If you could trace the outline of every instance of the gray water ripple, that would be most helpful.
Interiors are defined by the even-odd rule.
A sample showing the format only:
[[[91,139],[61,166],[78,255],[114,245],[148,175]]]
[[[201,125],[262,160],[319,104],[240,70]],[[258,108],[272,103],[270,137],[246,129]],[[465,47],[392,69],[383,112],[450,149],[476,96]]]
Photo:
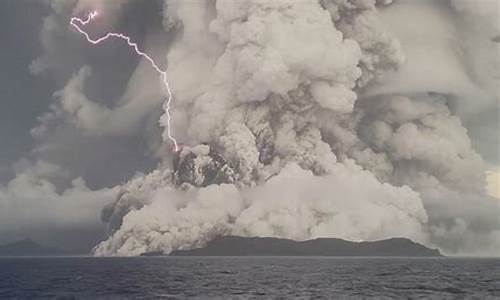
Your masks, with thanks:
[[[322,257],[164,257],[110,258],[69,257],[65,258],[0,258],[0,299],[38,299],[183,299],[187,298],[202,299],[320,299],[343,298],[362,299],[366,298],[395,299],[500,299],[500,259],[450,258],[348,258]]]

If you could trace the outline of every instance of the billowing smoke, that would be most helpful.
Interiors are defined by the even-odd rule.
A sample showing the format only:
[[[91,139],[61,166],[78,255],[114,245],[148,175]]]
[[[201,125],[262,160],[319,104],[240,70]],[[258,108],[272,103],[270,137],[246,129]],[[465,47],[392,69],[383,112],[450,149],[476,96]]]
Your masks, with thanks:
[[[161,143],[157,121],[166,126],[166,114],[162,115],[160,81],[142,62],[126,71],[128,82],[121,82],[117,90],[103,94],[101,86],[91,78],[110,75],[90,57],[72,58],[90,50],[59,53],[62,48],[53,38],[70,39],[74,47],[86,47],[64,24],[71,14],[82,14],[96,6],[109,16],[108,21],[94,25],[96,34],[105,32],[144,8],[135,1],[79,1],[52,1],[55,14],[48,18],[42,33],[43,42],[47,38],[45,54],[31,66],[36,73],[48,68],[56,77],[65,79],[64,87],[56,94],[52,110],[41,118],[34,134],[42,140],[39,152],[53,152],[63,137],[77,131],[85,139],[112,141],[118,138],[133,141],[142,135],[148,155],[161,161],[155,170],[137,174],[126,183],[109,190],[85,191],[115,197],[101,213],[108,227],[108,237],[94,248],[94,255],[135,255],[155,251],[168,252],[200,246],[219,235],[270,236],[302,240],[319,237],[336,237],[351,240],[375,240],[397,236],[411,239],[453,254],[498,254],[500,243],[499,201],[486,193],[486,164],[476,149],[497,149],[497,138],[482,139],[468,134],[478,129],[472,125],[489,112],[498,110],[498,15],[499,3],[495,1],[389,1],[362,0],[244,1],[219,0],[195,1],[169,0],[155,2],[154,8],[161,17],[161,22],[145,23],[135,34],[146,50],[165,61],[174,99],[171,111],[174,136],[185,145],[175,154],[163,150],[170,146],[165,132]],[[70,189],[83,189],[82,182],[76,181]],[[55,58],[72,60],[73,67]],[[495,130],[498,119],[488,120]]]
[[[425,36],[436,54],[443,58],[434,75],[417,75],[421,72],[431,73],[429,58],[420,45],[402,44],[397,32],[389,31],[378,14],[381,9],[386,16],[395,10],[418,17],[419,9],[456,14],[450,7],[430,2],[418,5],[407,3],[393,4],[370,1],[218,1],[199,2],[167,1],[165,24],[182,23],[183,32],[168,54],[169,75],[175,90],[174,131],[186,143],[195,147],[184,147],[173,166],[173,173],[166,167],[125,184],[115,204],[106,209],[105,219],[110,223],[110,237],[95,248],[95,255],[135,255],[150,251],[169,251],[199,246],[218,235],[274,236],[301,240],[319,237],[338,237],[353,240],[373,240],[396,236],[408,237],[450,252],[494,253],[499,241],[498,202],[485,195],[484,162],[475,151],[456,111],[465,116],[474,99],[462,99],[475,95],[485,102],[490,91],[475,83],[464,63],[464,58],[453,54],[461,44],[448,38],[456,36],[446,28],[453,23],[436,19],[436,29]]]

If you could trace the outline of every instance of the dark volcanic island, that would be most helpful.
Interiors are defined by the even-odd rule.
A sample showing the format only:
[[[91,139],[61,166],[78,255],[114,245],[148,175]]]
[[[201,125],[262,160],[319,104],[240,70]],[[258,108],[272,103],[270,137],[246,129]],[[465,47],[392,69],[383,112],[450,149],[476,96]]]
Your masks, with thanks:
[[[401,257],[433,257],[442,256],[438,249],[431,249],[405,238],[393,238],[384,240],[369,242],[353,242],[335,238],[321,238],[304,241],[295,241],[287,239],[271,238],[226,236],[220,237],[208,243],[205,247],[196,249],[174,251],[169,255],[180,256],[378,256]]]

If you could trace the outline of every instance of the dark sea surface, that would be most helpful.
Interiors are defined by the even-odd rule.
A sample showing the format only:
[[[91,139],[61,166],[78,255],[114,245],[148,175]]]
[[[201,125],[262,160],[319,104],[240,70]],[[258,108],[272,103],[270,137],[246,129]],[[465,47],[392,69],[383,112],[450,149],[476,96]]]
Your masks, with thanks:
[[[191,298],[208,299],[296,298],[311,299],[351,298],[444,299],[500,299],[500,259],[462,258],[348,258],[326,257],[149,257],[127,258],[62,257],[58,258],[0,258],[0,299],[31,299],[35,298],[84,299],[178,299]]]

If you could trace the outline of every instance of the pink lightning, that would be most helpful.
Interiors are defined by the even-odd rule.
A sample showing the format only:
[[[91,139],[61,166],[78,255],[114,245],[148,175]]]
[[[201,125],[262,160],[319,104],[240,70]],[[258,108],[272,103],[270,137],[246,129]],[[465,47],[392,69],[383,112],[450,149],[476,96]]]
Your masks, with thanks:
[[[172,99],[172,93],[169,84],[167,80],[167,75],[166,71],[163,71],[149,55],[139,50],[137,43],[133,42],[129,37],[121,33],[115,33],[111,32],[100,38],[96,39],[92,39],[88,33],[83,29],[79,26],[84,26],[88,24],[95,18],[99,15],[97,11],[93,11],[88,15],[87,19],[83,20],[77,17],[71,17],[70,23],[78,32],[84,36],[89,43],[96,45],[106,40],[111,37],[119,38],[126,41],[129,46],[135,50],[136,54],[144,58],[149,61],[151,65],[161,76],[163,83],[165,86],[168,94],[168,98],[166,103],[167,127],[167,134],[169,139],[173,142],[176,153],[180,149],[177,141],[172,135],[171,124],[170,107]]]

